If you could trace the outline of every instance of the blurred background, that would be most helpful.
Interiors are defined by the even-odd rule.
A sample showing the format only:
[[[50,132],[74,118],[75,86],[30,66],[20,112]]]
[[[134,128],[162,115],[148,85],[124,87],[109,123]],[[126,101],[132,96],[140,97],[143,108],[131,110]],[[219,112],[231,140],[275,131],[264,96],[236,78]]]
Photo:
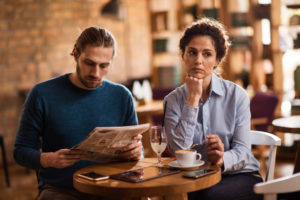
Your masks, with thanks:
[[[2,159],[0,159],[0,199],[33,199],[37,191],[37,186],[34,172],[16,165],[12,155],[13,145],[17,130],[23,103],[29,90],[37,83],[75,70],[75,63],[70,54],[76,39],[84,28],[91,26],[100,26],[108,29],[115,35],[118,45],[117,56],[109,73],[106,78],[125,85],[132,91],[134,83],[150,83],[151,93],[150,97],[161,99],[170,91],[183,83],[184,71],[182,65],[178,44],[184,29],[194,21],[204,16],[215,18],[224,24],[228,31],[232,45],[226,60],[223,64],[223,78],[233,81],[245,88],[252,99],[258,92],[274,94],[278,100],[272,113],[271,118],[300,114],[300,108],[300,0],[0,0],[0,135],[3,140],[11,187],[6,187]],[[298,135],[281,135],[286,145],[278,153],[278,158],[284,160],[286,164],[283,171],[277,172],[277,177],[285,173],[292,173],[292,166],[288,163],[293,161],[294,153],[290,153],[299,139]],[[133,94],[138,101],[144,98],[137,93]],[[16,188],[25,188],[25,193],[17,192]]]

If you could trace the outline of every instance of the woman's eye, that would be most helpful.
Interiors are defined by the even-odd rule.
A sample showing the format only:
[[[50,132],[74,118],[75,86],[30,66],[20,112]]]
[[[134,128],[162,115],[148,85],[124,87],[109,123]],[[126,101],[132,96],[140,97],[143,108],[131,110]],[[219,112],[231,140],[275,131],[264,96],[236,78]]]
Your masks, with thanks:
[[[207,57],[211,56],[211,53],[207,52],[206,53],[205,51],[204,56]]]
[[[194,50],[189,50],[188,53],[188,55],[193,56],[197,56],[198,52]]]

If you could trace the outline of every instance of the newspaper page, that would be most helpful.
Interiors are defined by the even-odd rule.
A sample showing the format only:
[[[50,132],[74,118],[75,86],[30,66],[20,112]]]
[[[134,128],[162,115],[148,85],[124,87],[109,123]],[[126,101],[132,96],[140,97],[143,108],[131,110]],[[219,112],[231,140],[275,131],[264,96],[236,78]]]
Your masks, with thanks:
[[[121,152],[122,148],[134,142],[132,138],[137,135],[146,132],[150,128],[150,124],[148,122],[147,124],[135,125],[130,126],[112,127],[97,127],[79,144],[74,146],[72,149],[78,149],[84,152],[85,156],[84,156],[83,160],[88,160],[97,162],[101,163],[105,163],[120,160],[119,153]]]

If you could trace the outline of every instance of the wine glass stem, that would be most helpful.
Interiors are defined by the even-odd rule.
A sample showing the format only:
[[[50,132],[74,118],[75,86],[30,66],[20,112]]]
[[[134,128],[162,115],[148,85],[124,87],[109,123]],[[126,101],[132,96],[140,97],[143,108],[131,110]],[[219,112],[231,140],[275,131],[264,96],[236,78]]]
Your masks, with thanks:
[[[161,158],[161,154],[159,152],[158,154],[158,166],[162,166]]]

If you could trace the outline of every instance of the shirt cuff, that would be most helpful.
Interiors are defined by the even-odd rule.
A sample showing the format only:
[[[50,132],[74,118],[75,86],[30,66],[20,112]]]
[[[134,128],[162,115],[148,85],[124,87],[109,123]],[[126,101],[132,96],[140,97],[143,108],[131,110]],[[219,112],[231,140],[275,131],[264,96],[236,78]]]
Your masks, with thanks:
[[[233,166],[231,155],[230,157],[229,152],[224,152],[223,159],[223,172],[224,172],[230,171],[232,164]]]
[[[197,120],[198,112],[199,108],[196,108],[185,104],[182,111],[181,118],[183,120],[187,121],[187,122],[192,124],[196,124]]]

